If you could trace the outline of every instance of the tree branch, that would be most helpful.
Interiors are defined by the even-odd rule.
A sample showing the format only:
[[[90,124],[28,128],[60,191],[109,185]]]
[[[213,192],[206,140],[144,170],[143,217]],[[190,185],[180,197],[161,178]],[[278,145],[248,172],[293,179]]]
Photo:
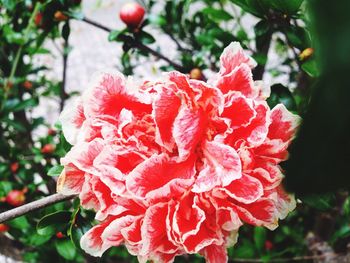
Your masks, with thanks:
[[[65,87],[66,85],[67,66],[68,58],[68,40],[65,40],[64,42],[63,59],[63,64],[62,81],[60,93],[60,111],[62,111],[64,107],[65,101],[67,98],[68,97],[66,91]]]
[[[129,36],[122,35],[121,37],[122,41],[127,42],[131,47],[138,48],[139,50],[147,52],[165,61],[175,68],[176,69],[182,72],[186,71],[184,67],[181,65],[171,60],[159,52],[145,45],[139,41]],[[83,18],[82,21],[101,29],[105,31],[110,33],[112,30],[109,28],[87,18]]]
[[[18,207],[4,212],[0,214],[0,223],[10,220],[28,213],[48,206],[52,204],[53,204],[64,201],[69,200],[75,197],[75,195],[66,196],[58,193],[51,195],[41,199]]]

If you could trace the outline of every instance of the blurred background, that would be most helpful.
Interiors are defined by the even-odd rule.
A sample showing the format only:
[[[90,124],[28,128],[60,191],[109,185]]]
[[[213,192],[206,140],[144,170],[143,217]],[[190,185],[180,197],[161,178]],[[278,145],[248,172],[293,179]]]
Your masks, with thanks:
[[[59,159],[71,148],[62,135],[58,117],[63,107],[71,104],[76,96],[85,90],[93,73],[99,70],[114,68],[138,80],[155,78],[164,72],[175,69],[187,74],[192,78],[205,80],[218,71],[220,53],[230,43],[237,40],[258,63],[253,73],[255,80],[263,80],[272,90],[268,103],[272,107],[281,102],[290,110],[301,115],[304,120],[297,138],[291,148],[289,161],[283,164],[286,188],[297,195],[298,205],[278,229],[272,232],[260,227],[244,226],[240,232],[238,244],[229,250],[230,262],[350,262],[349,246],[350,240],[350,200],[348,192],[350,177],[348,166],[350,162],[350,111],[348,105],[350,90],[348,75],[350,71],[350,1],[340,0],[335,4],[325,0],[194,0],[144,1],[82,0],[24,1],[0,0],[0,212],[55,193],[56,178],[60,171]],[[0,262],[138,262],[123,247],[110,249],[100,260],[83,253],[79,246],[79,238],[93,223],[93,213],[82,209],[76,201],[60,203],[0,225]],[[120,18],[125,3],[138,3],[144,14],[135,8],[132,18]],[[177,262],[203,262],[198,255],[175,258]]]

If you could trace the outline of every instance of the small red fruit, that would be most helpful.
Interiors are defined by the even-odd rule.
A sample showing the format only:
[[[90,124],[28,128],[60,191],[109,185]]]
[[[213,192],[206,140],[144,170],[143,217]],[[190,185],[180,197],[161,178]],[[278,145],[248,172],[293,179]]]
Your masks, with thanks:
[[[9,230],[9,226],[4,224],[0,224],[0,233],[3,232],[7,232]]]
[[[55,146],[51,144],[45,144],[41,149],[41,153],[46,154],[50,154],[54,152],[55,148]]]
[[[27,81],[23,82],[23,87],[28,90],[32,89],[33,85],[31,81],[25,80]]]
[[[203,79],[203,75],[201,70],[198,68],[193,68],[190,72],[190,78],[192,79],[201,80]]]
[[[61,232],[57,232],[56,235],[56,237],[59,239],[61,239],[66,236]]]
[[[53,136],[56,135],[56,131],[54,130],[55,129],[49,128],[47,133],[48,133],[49,136]]]
[[[120,12],[120,18],[128,27],[135,28],[139,26],[143,19],[145,12],[145,10],[140,4],[136,3],[128,3],[124,5],[123,5]]]
[[[68,16],[64,14],[64,13],[60,11],[56,11],[54,15],[55,20],[58,21],[64,21],[68,19]]]
[[[26,192],[19,190],[13,190],[9,192],[6,197],[6,202],[11,205],[14,206],[20,206],[24,204],[25,200],[25,196],[24,193]]]
[[[268,251],[272,250],[274,246],[272,242],[268,240],[266,240],[265,243],[265,249]]]
[[[42,25],[42,22],[43,16],[41,12],[38,12],[35,17],[34,20],[35,25],[39,27],[43,26]]]
[[[12,173],[16,173],[19,167],[19,163],[17,162],[15,162],[10,165],[10,169]]]

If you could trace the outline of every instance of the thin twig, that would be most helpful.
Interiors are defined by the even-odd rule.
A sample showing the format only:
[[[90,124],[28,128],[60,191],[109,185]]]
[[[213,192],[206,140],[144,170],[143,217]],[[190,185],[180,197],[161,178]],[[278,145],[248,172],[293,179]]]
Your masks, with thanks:
[[[62,80],[60,94],[60,111],[62,111],[64,107],[65,101],[67,98],[68,97],[66,91],[65,87],[66,85],[67,66],[68,58],[68,52],[69,54],[68,47],[68,40],[66,40],[64,41],[63,60],[63,65]]]
[[[69,200],[75,197],[75,195],[66,196],[58,193],[51,195],[41,199],[21,206],[4,212],[0,214],[0,223],[10,220],[28,213],[48,206],[56,203],[64,201]]]
[[[159,52],[145,45],[139,41],[129,36],[122,35],[121,37],[122,41],[126,42],[132,47],[137,48],[141,50],[149,53],[165,61],[171,65],[176,69],[183,72],[186,71],[184,67],[171,60]],[[87,18],[83,18],[82,21],[101,29],[107,32],[113,31],[109,28],[101,24],[91,20]]]
[[[323,259],[327,258],[328,259],[333,258],[333,259],[341,256],[340,254],[330,253],[326,253],[321,255],[307,256],[301,256],[286,258],[273,258],[268,260],[268,262],[292,262],[303,261],[307,260],[308,261],[319,259]],[[231,260],[230,259],[228,263],[242,262],[247,263],[255,263],[266,262],[266,260],[258,259],[247,259],[239,258],[235,258]]]

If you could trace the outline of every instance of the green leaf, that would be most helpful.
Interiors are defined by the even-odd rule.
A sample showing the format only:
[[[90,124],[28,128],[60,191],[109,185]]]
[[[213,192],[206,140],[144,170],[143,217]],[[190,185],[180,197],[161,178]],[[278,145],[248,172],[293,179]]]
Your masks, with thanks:
[[[125,30],[113,30],[109,33],[108,37],[108,41],[116,41],[121,34],[125,32]]]
[[[154,25],[160,26],[164,26],[168,23],[167,22],[164,16],[152,14],[149,14],[147,18],[150,23]]]
[[[60,231],[64,231],[64,229],[68,227],[68,223],[70,219],[71,215],[71,212],[67,211],[59,211],[45,216],[38,222],[37,227],[37,232],[41,235],[52,235]]]
[[[270,29],[270,27],[269,23],[265,20],[262,20],[258,22],[254,27],[254,29],[256,36],[262,36],[268,33]]]
[[[57,251],[61,256],[67,260],[73,260],[75,257],[77,252],[75,247],[72,243],[70,239],[60,239],[55,241],[55,247]]]
[[[51,239],[51,237],[50,235],[44,236],[37,233],[32,233],[29,237],[29,241],[28,241],[31,246],[40,246],[42,245]]]
[[[270,107],[272,108],[278,104],[281,103],[285,105],[288,110],[295,111],[297,110],[297,108],[295,100],[292,94],[287,87],[286,87],[281,84],[276,84],[272,86],[271,87],[271,94],[267,101]]]
[[[254,230],[254,239],[255,245],[260,254],[262,254],[264,249],[264,245],[266,240],[266,229],[263,227],[255,227]]]
[[[65,41],[69,41],[68,40],[70,33],[70,28],[69,21],[67,21],[62,28],[62,36]]]
[[[303,2],[303,0],[268,0],[269,3],[270,1],[270,6],[276,10],[280,11],[287,14],[292,15],[299,11],[301,5]]]
[[[10,111],[14,112],[19,111],[25,109],[29,107],[33,107],[38,105],[38,99],[34,98],[31,98],[21,101],[20,100],[16,98],[16,99],[7,100],[4,106],[4,111],[10,112]]]
[[[55,166],[49,169],[48,173],[46,173],[50,176],[58,176],[62,173],[64,166],[62,165],[59,165]]]
[[[318,77],[320,74],[318,66],[315,59],[310,59],[301,65],[301,67],[306,73],[312,77]]]
[[[233,19],[232,15],[231,15],[227,12],[225,10],[219,9],[215,9],[211,7],[207,7],[202,10],[202,14],[203,13],[207,15],[211,18],[218,21],[227,21]]]
[[[138,34],[137,38],[139,38],[143,44],[151,44],[155,42],[155,38],[150,34],[144,31],[142,31]]]
[[[304,203],[316,209],[323,211],[325,211],[332,208],[333,206],[332,204],[335,198],[333,194],[313,194],[307,196],[302,199],[303,203]]]
[[[22,217],[18,217],[8,222],[9,225],[13,228],[19,229],[23,230],[30,227],[30,225],[26,217],[27,216],[20,216]]]

